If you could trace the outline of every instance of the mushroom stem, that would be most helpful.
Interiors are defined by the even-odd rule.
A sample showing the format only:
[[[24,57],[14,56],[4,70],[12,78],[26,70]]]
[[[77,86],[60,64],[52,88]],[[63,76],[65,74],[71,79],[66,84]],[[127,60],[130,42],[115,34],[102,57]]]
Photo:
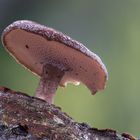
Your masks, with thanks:
[[[39,84],[39,85],[36,91],[36,95],[35,96],[44,100],[45,100],[51,104],[53,103],[55,94],[56,91],[62,78],[64,74],[64,71],[59,68],[55,67],[57,66],[52,66],[51,64],[47,64],[43,66],[43,68],[41,78]]]

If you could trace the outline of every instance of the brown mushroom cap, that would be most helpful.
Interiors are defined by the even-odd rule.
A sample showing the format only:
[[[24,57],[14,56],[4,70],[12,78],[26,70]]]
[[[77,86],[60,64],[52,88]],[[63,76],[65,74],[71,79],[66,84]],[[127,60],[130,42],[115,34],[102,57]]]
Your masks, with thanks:
[[[60,86],[65,86],[69,82],[77,84],[80,82],[84,83],[91,91],[93,93],[98,91],[104,89],[106,81],[108,76],[106,68],[99,57],[95,54],[89,50],[82,44],[72,39],[66,35],[60,32],[55,30],[31,21],[25,20],[20,20],[22,21],[17,21],[8,26],[3,32],[2,36],[2,40],[5,47],[8,52],[20,63],[37,75],[41,76],[43,65],[47,63],[56,66],[61,69],[64,69],[65,73],[60,83]]]

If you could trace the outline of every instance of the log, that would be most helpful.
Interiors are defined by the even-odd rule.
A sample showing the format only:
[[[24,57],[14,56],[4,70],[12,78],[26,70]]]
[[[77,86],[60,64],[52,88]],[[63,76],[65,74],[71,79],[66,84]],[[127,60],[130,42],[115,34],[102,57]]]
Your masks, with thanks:
[[[96,128],[91,128],[88,124],[75,122],[72,118],[65,113],[61,111],[61,108],[56,106],[52,104],[50,104],[43,100],[33,97],[30,96],[24,93],[18,92],[5,87],[0,87],[0,140],[136,140],[136,138],[128,134],[124,133],[122,134],[118,134],[115,130],[107,129],[100,130]]]

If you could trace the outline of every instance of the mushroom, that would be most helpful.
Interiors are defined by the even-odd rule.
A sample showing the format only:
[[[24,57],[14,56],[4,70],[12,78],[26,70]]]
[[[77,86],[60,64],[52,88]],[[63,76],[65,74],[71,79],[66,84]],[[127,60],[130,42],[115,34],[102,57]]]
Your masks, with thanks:
[[[72,83],[77,85],[81,82],[86,85],[91,92],[93,94],[100,90],[104,89],[106,81],[108,76],[106,68],[99,57],[88,49],[82,44],[66,35],[54,29],[38,24],[38,23],[26,20],[20,20],[22,21],[17,21],[8,26],[3,32],[2,37],[3,44],[6,50],[21,64],[34,73],[40,76],[40,80],[39,85],[36,91],[36,95],[35,96],[45,100],[50,103],[53,103],[54,97],[57,89],[59,85],[65,87],[68,83]]]

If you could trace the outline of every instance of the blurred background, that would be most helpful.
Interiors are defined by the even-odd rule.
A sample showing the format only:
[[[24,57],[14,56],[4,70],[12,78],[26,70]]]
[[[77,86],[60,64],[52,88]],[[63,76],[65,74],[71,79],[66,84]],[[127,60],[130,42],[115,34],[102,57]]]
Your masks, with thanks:
[[[95,53],[99,55],[105,64],[108,70],[109,78],[106,89],[98,93],[94,96],[91,95],[89,90],[82,84],[78,86],[69,85],[65,88],[59,88],[56,95],[55,104],[61,107],[64,112],[66,112],[78,122],[86,122],[94,127],[101,128],[110,128],[118,130],[120,132],[128,132],[140,138],[140,63],[140,0],[58,0],[23,0],[0,0],[0,34],[2,33],[3,29],[14,21],[24,19],[32,20],[56,29],[63,32],[82,43]],[[39,80],[39,78],[28,71],[14,61],[14,59],[9,56],[0,43],[0,86],[6,86],[14,90],[25,92],[33,96]]]

